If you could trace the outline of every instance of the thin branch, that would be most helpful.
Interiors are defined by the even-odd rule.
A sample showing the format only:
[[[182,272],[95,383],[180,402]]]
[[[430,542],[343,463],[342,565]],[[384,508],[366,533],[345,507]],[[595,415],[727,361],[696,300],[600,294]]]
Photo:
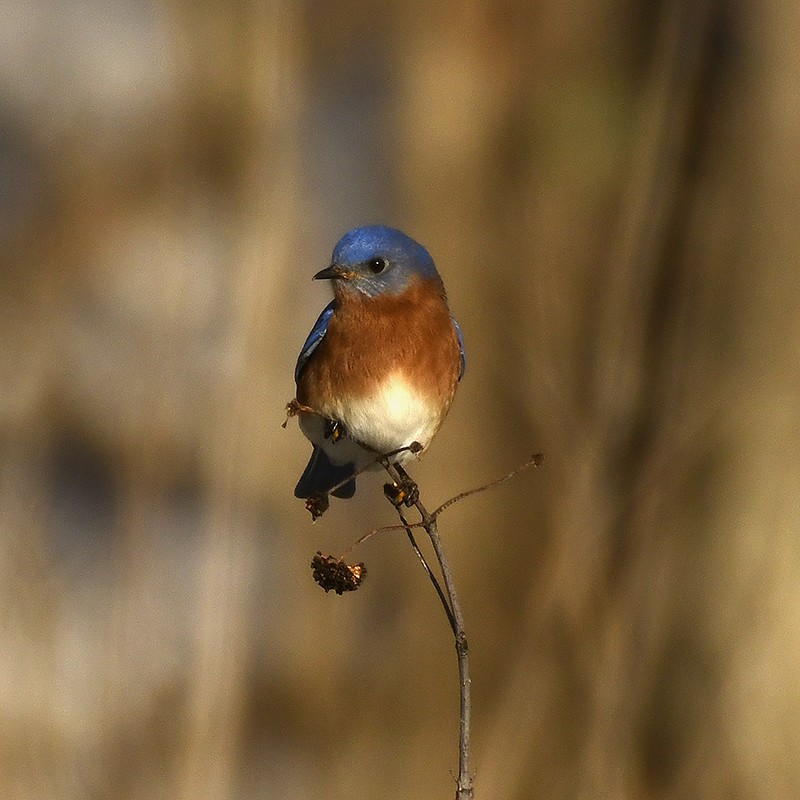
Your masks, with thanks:
[[[464,620],[451,569],[438,531],[436,518],[429,513],[418,496],[413,504],[420,514],[422,525],[428,535],[437,558],[444,582],[447,595],[447,602],[441,599],[448,616],[454,635],[458,663],[460,696],[459,761],[459,768],[456,792],[456,800],[471,800],[474,796],[471,768],[471,741],[470,736],[471,702],[468,649]],[[383,465],[398,487],[404,482],[398,467],[387,461]],[[402,513],[397,506],[398,516],[404,521]]]
[[[474,794],[471,764],[471,686],[467,639],[463,615],[452,572],[437,526],[438,516],[448,508],[468,497],[503,483],[530,466],[540,466],[544,456],[537,454],[505,476],[451,497],[430,514],[422,503],[416,486],[400,465],[392,462],[393,457],[407,451],[418,454],[422,447],[416,442],[388,453],[379,453],[360,442],[356,442],[375,455],[375,461],[380,462],[398,489],[397,495],[392,498],[402,525],[377,528],[360,537],[346,552],[382,531],[405,530],[413,549],[434,587],[444,610],[454,636],[459,676],[460,719],[459,734],[459,767],[455,800],[472,800]],[[422,526],[430,539],[444,583],[444,590],[427,562],[416,541],[412,530]],[[318,413],[294,400],[287,405],[287,419],[299,413]],[[421,518],[419,522],[408,523],[401,509],[402,503],[416,508]],[[376,462],[368,462],[328,491],[333,493]],[[363,565],[356,565],[358,582],[363,578]],[[330,570],[331,559],[320,559],[319,563]],[[338,567],[344,562],[340,558],[333,566]],[[351,574],[355,568],[344,564]],[[327,493],[324,499],[327,508]]]
[[[436,519],[443,512],[453,505],[473,495],[495,487],[505,482],[531,466],[541,466],[544,459],[543,454],[539,453],[534,455],[527,461],[502,477],[460,493],[445,501],[430,514],[431,519]],[[342,553],[342,557],[346,556],[351,551],[379,533],[413,529],[426,527],[424,520],[419,522],[382,526],[372,529],[357,539]]]
[[[541,453],[536,453],[528,461],[522,464],[504,476],[482,485],[463,492],[450,498],[437,508],[431,515],[432,518],[437,518],[439,514],[451,506],[468,497],[499,485],[505,482],[515,476],[522,471],[532,466],[540,467],[544,460],[544,455]]]
[[[407,451],[416,452],[416,443],[396,449],[385,454],[381,454],[358,441],[349,437],[360,446],[374,455],[374,460],[364,464],[343,480],[336,484],[326,492],[331,494],[358,476],[363,472],[371,468],[374,464],[379,462],[383,465],[388,459]]]
[[[412,527],[406,520],[399,508],[397,508],[398,514],[405,528],[412,547],[433,585],[442,604],[454,635],[457,633],[456,624],[451,608],[438,580],[418,546],[412,531]]]

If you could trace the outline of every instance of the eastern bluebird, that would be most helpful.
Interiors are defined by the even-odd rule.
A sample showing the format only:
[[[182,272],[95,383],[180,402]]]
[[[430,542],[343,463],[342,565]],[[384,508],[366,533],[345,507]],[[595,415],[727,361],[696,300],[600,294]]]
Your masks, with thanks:
[[[300,410],[300,428],[313,445],[313,453],[296,487],[295,497],[308,498],[330,493],[339,498],[351,498],[355,491],[355,473],[365,467],[380,468],[375,454],[388,454],[417,442],[424,451],[443,422],[466,364],[461,329],[449,310],[444,286],[428,250],[401,231],[383,226],[358,227],[344,235],[334,248],[331,265],[313,277],[333,281],[334,299],[322,312],[300,352],[295,371],[298,404],[312,411]],[[390,458],[399,467],[415,454],[406,449]]]

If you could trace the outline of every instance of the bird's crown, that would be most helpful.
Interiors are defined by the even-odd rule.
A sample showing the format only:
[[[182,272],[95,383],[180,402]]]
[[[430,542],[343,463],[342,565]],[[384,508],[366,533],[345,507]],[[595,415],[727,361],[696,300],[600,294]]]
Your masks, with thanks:
[[[413,275],[438,280],[439,276],[432,258],[423,246],[399,230],[384,226],[367,226],[352,229],[340,239],[333,251],[331,266],[314,276],[318,279],[333,279],[339,288],[345,291],[352,289],[370,296],[399,293],[405,289]]]

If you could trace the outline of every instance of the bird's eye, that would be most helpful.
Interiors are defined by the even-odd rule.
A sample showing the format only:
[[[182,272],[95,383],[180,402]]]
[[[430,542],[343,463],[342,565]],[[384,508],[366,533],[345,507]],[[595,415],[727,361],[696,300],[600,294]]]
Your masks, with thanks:
[[[375,275],[379,274],[385,270],[387,263],[385,259],[381,257],[377,257],[370,260],[367,265],[369,270]]]

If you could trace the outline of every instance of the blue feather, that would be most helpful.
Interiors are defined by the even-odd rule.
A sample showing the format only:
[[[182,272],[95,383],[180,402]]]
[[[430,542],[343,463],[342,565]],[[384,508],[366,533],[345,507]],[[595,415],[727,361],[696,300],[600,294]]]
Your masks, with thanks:
[[[464,374],[466,369],[466,356],[463,336],[462,331],[456,319],[451,314],[451,319],[455,327],[456,332],[459,345],[461,364],[459,376],[458,380],[460,381]]]
[[[336,497],[344,499],[352,498],[356,489],[356,484],[354,476],[355,468],[353,464],[333,465],[321,447],[314,446],[311,457],[294,491],[296,497],[306,499],[315,495],[321,495],[330,492]],[[331,488],[343,484],[332,491]]]
[[[329,323],[336,307],[336,301],[332,300],[325,308],[318,318],[306,340],[302,348],[296,364],[294,376],[297,383],[306,364],[313,353],[326,335]]]

